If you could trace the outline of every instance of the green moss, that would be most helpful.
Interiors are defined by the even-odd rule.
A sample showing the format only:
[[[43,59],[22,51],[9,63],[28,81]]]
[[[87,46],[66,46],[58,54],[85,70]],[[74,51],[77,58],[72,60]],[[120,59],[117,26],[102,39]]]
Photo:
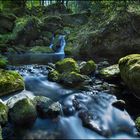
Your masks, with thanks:
[[[36,119],[37,116],[36,109],[32,101],[33,100],[27,99],[29,98],[25,98],[21,100],[20,100],[14,104],[14,106],[10,109],[9,110],[9,116],[12,123],[16,125],[32,125]]]
[[[70,86],[74,86],[78,85],[82,83],[86,80],[88,79],[88,77],[84,75],[82,75],[76,72],[72,71],[73,72],[64,73],[60,75],[60,82],[61,82],[66,85]]]
[[[140,54],[133,54],[129,55],[120,59],[119,61],[119,65],[121,76],[124,81],[128,87],[134,91],[137,95],[138,96],[140,96],[140,85],[139,87],[140,83]]]
[[[8,60],[4,57],[1,55],[0,56],[0,68],[5,68],[7,66],[8,62]]]
[[[30,52],[37,53],[53,53],[53,50],[47,46],[35,46],[37,47],[33,47],[31,50],[30,48]]]
[[[56,82],[59,81],[60,74],[55,70],[54,70],[50,72],[49,71],[48,78],[51,82],[52,81]]]
[[[24,83],[23,79],[20,74],[14,71],[9,71],[0,69],[0,96],[4,95],[20,90],[24,89]]]
[[[70,72],[74,71],[75,72],[79,72],[79,70],[80,72],[79,67],[77,63],[74,59],[70,58],[66,58],[62,60],[61,60],[56,63],[56,70],[61,73],[66,72]]]
[[[139,117],[135,120],[135,124],[138,130],[140,131],[140,117]]]
[[[120,74],[120,70],[119,69],[118,64],[116,64],[102,69],[99,71],[100,76],[105,79],[107,80],[111,80],[115,78],[118,78]]]
[[[0,103],[0,123],[1,125],[5,125],[7,123],[8,119],[8,107],[1,102]]]
[[[96,65],[94,61],[93,60],[89,60],[91,61],[87,61],[80,69],[80,72],[83,74],[88,75],[94,72],[95,72],[96,68]]]

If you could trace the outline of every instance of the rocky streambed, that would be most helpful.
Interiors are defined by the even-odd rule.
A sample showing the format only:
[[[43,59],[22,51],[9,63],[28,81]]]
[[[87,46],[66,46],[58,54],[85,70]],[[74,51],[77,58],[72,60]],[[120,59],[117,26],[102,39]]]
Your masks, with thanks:
[[[19,72],[23,78],[25,83],[24,90],[22,91],[15,92],[2,97],[0,112],[0,118],[2,129],[2,137],[5,139],[10,138],[47,139],[53,139],[62,138],[67,139],[78,138],[76,139],[85,138],[89,138],[93,139],[102,138],[139,138],[138,127],[139,122],[137,118],[136,125],[134,121],[139,114],[139,100],[132,96],[132,91],[127,88],[120,77],[120,71],[117,65],[110,66],[110,64],[106,61],[96,64],[92,60],[85,62],[77,62],[69,57],[65,59],[57,62],[56,64],[48,63],[48,65],[32,65],[12,66],[8,66],[8,69]]]

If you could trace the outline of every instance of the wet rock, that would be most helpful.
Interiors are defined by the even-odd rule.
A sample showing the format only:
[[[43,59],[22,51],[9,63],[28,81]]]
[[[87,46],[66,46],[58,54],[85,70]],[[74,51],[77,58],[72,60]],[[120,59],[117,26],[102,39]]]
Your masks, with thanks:
[[[24,98],[26,99],[19,100],[19,101],[15,103],[13,107],[9,109],[9,119],[14,125],[27,127],[28,126],[32,126],[35,121],[37,117],[36,109],[34,105],[32,100],[28,98]]]
[[[104,79],[107,80],[112,80],[119,79],[120,73],[119,67],[117,63],[116,65],[114,65],[104,68],[99,71],[100,76]]]
[[[8,121],[8,108],[4,103],[3,104],[1,100],[0,102],[0,125],[5,125]]]
[[[72,71],[73,72],[61,74],[60,77],[60,82],[68,86],[74,86],[75,87],[80,85],[89,83],[91,80],[88,76],[79,74],[79,73]]]
[[[0,81],[0,96],[4,95],[9,94],[16,91],[23,90],[24,88],[24,81],[20,74],[18,72],[14,71],[2,70],[1,68],[0,73],[0,78],[1,76]]]
[[[56,103],[51,104],[48,109],[47,113],[48,117],[52,118],[56,118],[62,113],[61,104],[58,102],[54,102]]]
[[[62,60],[61,60],[56,63],[56,70],[61,73],[66,72],[64,73],[69,72],[73,72],[71,71],[75,72],[79,72],[79,70],[80,72],[79,67],[77,63],[74,59],[70,58],[66,58]]]
[[[86,63],[81,64],[80,71],[81,74],[88,75],[95,72],[96,68],[96,65],[94,61],[93,60],[89,60],[91,61],[87,61]]]
[[[129,55],[120,59],[119,61],[119,65],[121,76],[121,77],[125,83],[130,89],[134,91],[135,95],[138,97],[140,97],[140,54],[133,54]]]
[[[49,70],[48,76],[48,80],[55,82],[58,82],[60,78],[60,73],[59,75],[58,71],[54,70],[50,71]]]
[[[39,117],[46,118],[48,115],[48,111],[49,107],[53,102],[51,99],[43,96],[36,96],[34,99],[34,103],[36,106],[36,107],[38,114]]]
[[[113,106],[123,111],[124,111],[125,107],[126,106],[125,101],[121,100],[117,100],[117,101],[112,103]]]
[[[79,111],[79,116],[82,121],[83,126],[84,126],[92,130],[98,132],[96,133],[102,134],[102,131],[100,127],[99,129],[99,126],[95,123],[94,122],[92,119],[92,115],[87,111],[81,111],[80,113]]]

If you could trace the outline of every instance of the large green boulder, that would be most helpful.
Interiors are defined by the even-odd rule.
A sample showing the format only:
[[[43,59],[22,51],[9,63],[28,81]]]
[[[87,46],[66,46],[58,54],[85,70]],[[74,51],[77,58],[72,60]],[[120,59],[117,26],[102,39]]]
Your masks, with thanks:
[[[114,80],[119,78],[120,76],[120,72],[118,64],[114,64],[116,65],[112,65],[108,67],[104,68],[99,71],[99,73],[102,78],[106,80]]]
[[[8,60],[4,57],[1,55],[0,56],[0,68],[5,68],[7,66],[8,62]]]
[[[35,96],[33,100],[37,110],[38,116],[42,118],[46,118],[48,115],[48,111],[49,107],[53,102],[51,99],[43,96],[36,96],[36,98]]]
[[[8,108],[5,104],[0,101],[0,125],[5,125],[7,123],[8,119]]]
[[[73,72],[71,71],[76,72],[80,72],[79,67],[77,63],[74,59],[70,58],[66,58],[62,60],[61,60],[56,63],[56,70],[61,73],[66,72]]]
[[[88,76],[79,74],[79,73],[72,71],[73,72],[69,72],[61,74],[60,78],[60,82],[64,84],[64,85],[71,86],[77,86],[78,84],[78,86],[85,82],[85,81],[89,81],[90,79]]]
[[[140,97],[140,54],[133,54],[129,55],[120,59],[119,61],[119,65],[121,76],[124,81],[129,88],[132,89],[137,96]]]
[[[20,126],[29,126],[33,125],[33,124],[35,121],[37,117],[36,109],[35,105],[34,105],[32,100],[28,98],[23,98],[25,99],[22,99],[18,101],[14,104],[12,108],[9,109],[9,118],[11,122],[15,125]]]
[[[0,96],[1,96],[14,92],[21,90],[25,89],[24,88],[24,81],[20,74],[18,72],[5,70],[1,69],[0,70]]]
[[[92,60],[90,60],[88,61],[81,66],[80,69],[80,73],[87,75],[91,74],[91,73],[95,72],[96,68],[96,65],[94,61]]]

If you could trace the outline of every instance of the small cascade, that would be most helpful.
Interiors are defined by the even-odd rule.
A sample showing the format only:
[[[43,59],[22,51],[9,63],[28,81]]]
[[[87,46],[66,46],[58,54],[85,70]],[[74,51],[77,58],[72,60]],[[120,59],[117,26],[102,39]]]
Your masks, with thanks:
[[[65,39],[65,35],[59,35],[58,39],[55,44],[55,36],[53,35],[51,43],[49,47],[54,50],[55,50],[56,53],[59,54],[64,54],[64,50],[66,43]],[[56,49],[54,49],[54,48],[55,48]]]

